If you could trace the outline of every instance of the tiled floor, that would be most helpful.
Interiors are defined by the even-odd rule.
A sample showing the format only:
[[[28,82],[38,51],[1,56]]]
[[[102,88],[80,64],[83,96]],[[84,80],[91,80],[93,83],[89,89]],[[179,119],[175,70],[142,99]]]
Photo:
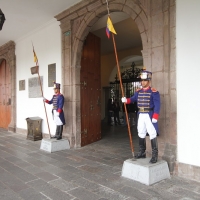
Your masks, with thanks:
[[[0,129],[0,200],[45,200],[43,199],[54,200],[141,200],[160,200],[164,199],[181,200],[187,200],[200,199],[200,183],[191,181],[177,177],[165,180],[151,186],[147,186],[131,180],[121,177],[121,173],[123,161],[132,157],[127,130],[125,126],[110,126],[102,125],[102,140],[78,149],[72,149],[53,153],[49,153],[40,150],[40,145],[41,141],[28,141],[24,135],[10,133],[4,130]],[[132,126],[131,130],[133,135],[134,145],[137,150],[137,140],[136,127]]]

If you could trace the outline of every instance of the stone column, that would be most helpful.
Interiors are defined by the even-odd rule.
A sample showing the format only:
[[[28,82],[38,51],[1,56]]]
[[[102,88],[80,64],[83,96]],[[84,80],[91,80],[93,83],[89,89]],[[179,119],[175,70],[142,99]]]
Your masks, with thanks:
[[[143,58],[143,65],[145,69],[147,68],[148,64],[148,50],[143,50],[141,51]]]
[[[11,76],[10,75],[11,79],[11,121],[8,127],[8,131],[15,132],[16,132],[16,89],[17,91],[16,84],[16,61],[15,50],[15,46],[14,42],[11,42],[10,45],[10,55],[9,64],[11,71],[10,70]]]
[[[62,86],[63,94],[65,98],[64,111],[65,115],[66,125],[64,126],[63,135],[67,137],[68,138],[70,142],[70,146],[72,147],[74,146],[74,142],[73,127],[74,121],[72,116],[73,110],[72,88],[72,77],[71,58],[71,24],[69,20],[65,20],[61,21],[62,41],[62,71],[61,69],[62,77]]]

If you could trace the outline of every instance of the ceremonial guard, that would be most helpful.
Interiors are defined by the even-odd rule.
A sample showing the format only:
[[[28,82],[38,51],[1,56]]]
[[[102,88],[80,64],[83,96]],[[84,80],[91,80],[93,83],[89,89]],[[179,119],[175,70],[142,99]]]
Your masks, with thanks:
[[[148,71],[142,71],[140,78],[141,78],[141,82],[142,88],[137,90],[131,98],[122,97],[122,102],[129,104],[135,102],[137,102],[138,110],[138,125],[137,125],[139,140],[139,151],[137,155],[135,157],[139,159],[140,158],[146,158],[146,142],[145,138],[147,134],[150,136],[151,143],[152,149],[152,158],[150,159],[150,163],[156,163],[157,161],[158,156],[158,152],[157,135],[159,134],[158,129],[158,120],[160,109],[160,96],[159,92],[155,89],[150,87],[150,83],[152,75],[152,73]]]
[[[53,104],[53,106],[52,113],[55,124],[57,125],[56,130],[55,136],[52,138],[57,138],[57,140],[58,140],[62,139],[63,125],[65,125],[65,119],[63,110],[64,102],[64,97],[60,92],[60,84],[54,82],[54,93],[55,93],[50,101],[44,98],[44,102],[48,103],[49,104]]]

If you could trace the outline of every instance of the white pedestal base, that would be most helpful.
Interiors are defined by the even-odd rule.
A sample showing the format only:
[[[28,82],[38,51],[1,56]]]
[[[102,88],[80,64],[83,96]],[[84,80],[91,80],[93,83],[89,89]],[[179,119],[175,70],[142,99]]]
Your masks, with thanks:
[[[54,139],[42,139],[42,140],[41,144],[40,149],[51,153],[52,152],[60,151],[68,149],[70,149],[69,141],[65,139],[58,140]]]
[[[122,170],[122,177],[123,177],[137,181],[146,185],[151,185],[165,179],[170,178],[170,175],[168,167],[167,162],[163,160],[158,160],[157,163],[153,164],[149,163],[150,159],[151,158],[147,158],[143,159],[138,159],[135,161],[134,161],[131,159],[129,159],[125,161],[124,162]]]

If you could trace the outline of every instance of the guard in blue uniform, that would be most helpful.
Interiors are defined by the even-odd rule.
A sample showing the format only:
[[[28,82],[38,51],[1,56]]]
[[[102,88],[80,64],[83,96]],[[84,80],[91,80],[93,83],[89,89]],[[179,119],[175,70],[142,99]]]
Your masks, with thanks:
[[[131,98],[122,97],[122,102],[129,104],[135,102],[137,102],[138,109],[138,125],[137,125],[139,140],[139,151],[137,155],[135,157],[139,159],[140,158],[146,158],[146,142],[145,138],[147,134],[149,134],[151,142],[152,150],[152,157],[150,161],[150,163],[156,163],[157,161],[158,156],[158,152],[157,135],[159,134],[158,127],[158,120],[160,109],[160,96],[159,92],[155,89],[150,87],[150,83],[152,75],[152,73],[148,71],[142,71],[141,76],[141,81],[142,89],[138,89]]]
[[[57,125],[56,130],[55,136],[52,138],[57,138],[57,140],[58,140],[62,139],[63,125],[65,125],[65,119],[63,110],[64,102],[64,97],[60,92],[60,84],[54,82],[54,94],[51,100],[48,100],[44,98],[44,101],[49,104],[53,104],[53,106],[52,113],[55,124]]]

